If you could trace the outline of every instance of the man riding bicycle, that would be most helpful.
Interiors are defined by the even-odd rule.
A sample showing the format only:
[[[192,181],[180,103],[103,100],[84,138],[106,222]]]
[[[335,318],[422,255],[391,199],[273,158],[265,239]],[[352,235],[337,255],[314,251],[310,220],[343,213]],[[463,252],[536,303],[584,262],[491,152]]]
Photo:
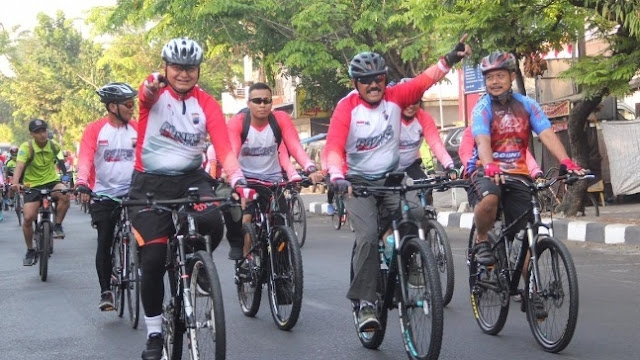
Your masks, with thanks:
[[[87,125],[83,134],[80,147],[78,167],[77,189],[82,202],[87,203],[91,200],[91,192],[112,197],[123,197],[129,192],[134,163],[134,154],[137,137],[137,122],[132,120],[136,97],[138,92],[125,83],[110,83],[95,91],[108,112],[106,116]],[[95,263],[101,294],[99,305],[100,311],[114,310],[114,295],[110,290],[110,281],[112,272],[111,253],[115,227],[120,217],[118,202],[107,199],[103,199],[90,205],[92,223],[98,232]]]
[[[470,174],[471,185],[467,190],[469,202],[474,208],[474,220],[476,227],[475,252],[478,263],[488,265],[495,262],[488,239],[488,232],[495,222],[500,201],[503,197],[505,220],[509,223],[530,209],[530,191],[525,185],[510,185],[507,189],[500,186],[504,181],[504,174],[528,178],[529,172],[526,162],[526,151],[528,147],[531,130],[535,131],[543,143],[568,171],[580,175],[584,175],[584,170],[569,158],[562,144],[554,132],[548,119],[537,102],[530,98],[512,91],[512,83],[515,79],[516,62],[513,54],[496,51],[482,59],[480,66],[485,82],[487,94],[480,99],[473,109],[472,134],[476,144],[479,165],[477,170]],[[513,230],[512,236],[525,226],[529,219],[525,217]]]
[[[41,195],[38,190],[45,189],[65,189],[66,185],[62,184],[56,170],[56,163],[62,165],[63,156],[59,146],[48,138],[47,123],[39,119],[34,119],[28,125],[32,140],[23,143],[19,148],[12,187],[12,191],[19,191],[22,183],[33,190],[24,196],[23,216],[24,220],[22,226],[24,238],[27,248],[27,252],[23,261],[23,266],[32,266],[36,260],[36,252],[33,248],[33,222],[36,218],[40,204]],[[57,203],[57,214],[54,227],[54,237],[61,238],[65,237],[62,225],[64,218],[69,207],[69,195],[58,192],[51,195]],[[67,169],[62,169],[65,173]]]
[[[208,134],[216,154],[228,175],[229,183],[234,186],[247,184],[230,144],[224,117],[219,103],[197,85],[200,73],[200,65],[203,59],[203,50],[195,41],[185,38],[177,38],[169,41],[162,50],[162,58],[165,62],[164,75],[157,73],[151,74],[142,84],[139,91],[140,113],[134,172],[131,184],[130,199],[146,199],[147,193],[153,193],[157,199],[173,199],[186,197],[190,187],[198,187],[200,196],[215,197],[212,187],[217,184],[202,168],[202,149]],[[144,309],[148,340],[141,358],[145,360],[157,360],[162,358],[162,306],[164,294],[163,278],[167,256],[167,241],[175,231],[170,213],[150,211],[138,213],[137,209],[131,208],[132,224],[136,239],[141,248],[142,279],[141,286],[141,296]],[[204,235],[210,235],[214,249],[219,243],[223,234],[223,215],[213,203],[204,203],[193,209],[199,231]],[[235,220],[225,213],[225,219],[228,224]]]
[[[11,146],[9,150],[9,158],[5,162],[3,169],[5,185],[5,189],[9,191],[4,195],[7,196],[9,205],[12,206],[14,205],[12,201],[14,194],[10,187],[14,174],[15,169],[17,165],[17,155],[19,150],[17,146]]]
[[[331,119],[327,137],[326,156],[331,182],[338,193],[346,193],[352,182],[364,185],[383,185],[386,174],[398,168],[399,158],[401,115],[403,108],[418,102],[427,89],[445,76],[449,69],[471,51],[469,47],[464,45],[465,35],[452,51],[412,80],[387,89],[387,67],[384,59],[378,53],[366,52],[358,54],[350,61],[349,74],[354,90],[338,103]],[[361,198],[350,198],[345,203],[355,231],[356,241],[353,262],[353,278],[346,298],[360,302],[358,325],[361,331],[373,328],[379,328],[380,324],[375,312],[376,282],[379,267],[377,205],[373,197]],[[398,206],[398,195],[390,195],[382,197],[382,207],[384,219],[389,219]],[[414,218],[422,218],[422,207],[417,207],[411,211]],[[416,193],[408,195],[410,201],[419,203]],[[347,167],[346,178],[343,170],[345,162]]]

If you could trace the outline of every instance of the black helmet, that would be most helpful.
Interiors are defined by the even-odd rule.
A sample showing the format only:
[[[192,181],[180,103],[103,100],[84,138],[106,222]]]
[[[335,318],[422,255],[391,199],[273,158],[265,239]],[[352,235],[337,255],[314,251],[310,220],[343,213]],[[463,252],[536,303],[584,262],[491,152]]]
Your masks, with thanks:
[[[495,51],[483,58],[480,64],[480,68],[483,75],[490,71],[501,69],[512,71],[516,71],[516,62],[515,58],[511,53],[507,53],[499,51]]]
[[[349,76],[353,79],[366,76],[373,76],[387,73],[387,68],[385,60],[379,54],[372,52],[362,52],[355,56],[351,61],[349,67]]]
[[[182,65],[200,65],[203,59],[203,49],[193,40],[185,38],[176,38],[169,41],[164,47],[162,51],[162,57],[165,62]]]
[[[105,85],[95,92],[100,96],[101,102],[106,104],[113,103],[119,103],[132,98],[136,96],[138,92],[126,83],[115,82]]]

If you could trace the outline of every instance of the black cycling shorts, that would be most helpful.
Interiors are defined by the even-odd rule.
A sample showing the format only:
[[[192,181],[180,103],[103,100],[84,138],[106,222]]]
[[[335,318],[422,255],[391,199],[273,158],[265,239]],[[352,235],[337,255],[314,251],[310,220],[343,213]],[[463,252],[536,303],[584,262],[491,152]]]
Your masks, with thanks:
[[[24,194],[24,203],[37,202],[39,202],[41,197],[40,194],[39,190],[45,189],[52,190],[56,185],[61,183],[59,181],[56,181],[42,185],[30,188],[30,192]]]

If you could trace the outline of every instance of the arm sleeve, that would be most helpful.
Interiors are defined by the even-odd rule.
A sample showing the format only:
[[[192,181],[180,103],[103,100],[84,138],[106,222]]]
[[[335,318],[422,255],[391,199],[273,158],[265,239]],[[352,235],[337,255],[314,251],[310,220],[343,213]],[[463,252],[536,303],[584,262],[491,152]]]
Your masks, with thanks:
[[[529,170],[529,175],[534,179],[537,174],[542,173],[542,171],[539,167],[533,155],[530,151],[528,147],[526,150],[525,159],[526,165]]]
[[[224,116],[220,107],[213,98],[209,97],[204,103],[203,109],[205,113],[207,123],[206,126],[217,157],[221,163],[228,176],[230,184],[234,186],[237,181],[244,178],[236,154],[234,154],[229,138],[227,127]]]
[[[421,109],[419,109],[416,115],[418,120],[422,127],[423,131],[423,135],[431,150],[442,165],[446,169],[454,165],[451,157],[448,153],[441,139],[437,128],[433,119],[429,113]]]
[[[85,130],[82,136],[78,157],[77,174],[77,178],[76,183],[80,185],[90,186],[91,185],[90,181],[92,173],[94,170],[94,162],[97,140],[99,129],[94,123],[89,125]]]
[[[468,161],[472,158],[473,154],[473,150],[475,146],[475,142],[472,135],[471,127],[467,127],[464,131],[458,151],[458,154],[463,165],[467,170],[469,167]]]
[[[273,113],[277,121],[282,133],[282,141],[278,150],[282,153],[283,144],[286,147],[285,152],[294,157],[295,160],[307,171],[310,166],[315,166],[315,165],[302,146],[298,133],[292,121],[288,115],[281,111],[273,112]],[[282,163],[282,158],[280,164],[284,169],[286,164]],[[287,163],[291,164],[287,155]]]
[[[343,168],[343,164],[346,160],[345,146],[349,132],[351,116],[349,102],[349,96],[340,101],[335,109],[331,118],[326,140],[326,146],[324,150],[326,153],[326,158],[327,170],[330,175],[331,180],[344,178]]]
[[[242,119],[243,115],[236,115],[230,119],[227,124],[228,129],[228,133],[229,139],[233,153],[238,157],[242,146],[241,142],[242,124]]]
[[[281,143],[278,151],[279,153],[279,161],[282,168],[286,174],[288,179],[290,180],[299,175],[295,167],[290,160],[290,155],[284,143]]]
[[[141,107],[149,109],[153,106],[158,99],[163,89],[160,89],[153,94],[148,91],[145,85],[145,81],[153,81],[153,79],[156,74],[150,74],[142,83],[139,88],[138,96]]]

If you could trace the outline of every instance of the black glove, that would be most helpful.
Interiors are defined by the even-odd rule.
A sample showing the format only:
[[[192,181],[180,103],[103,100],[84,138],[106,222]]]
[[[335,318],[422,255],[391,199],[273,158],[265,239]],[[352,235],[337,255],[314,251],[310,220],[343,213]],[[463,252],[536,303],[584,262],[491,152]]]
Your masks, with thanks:
[[[344,179],[335,179],[337,180],[332,180],[331,183],[335,192],[340,194],[348,192],[348,188],[352,185],[351,184],[350,182]]]
[[[446,54],[444,57],[445,61],[449,67],[453,67],[456,64],[462,60],[463,56],[458,55],[458,52],[462,52],[465,51],[465,46],[464,44],[459,42],[450,53]]]
[[[92,191],[90,188],[84,185],[77,185],[76,187],[76,191],[79,193],[88,194],[90,195]]]

